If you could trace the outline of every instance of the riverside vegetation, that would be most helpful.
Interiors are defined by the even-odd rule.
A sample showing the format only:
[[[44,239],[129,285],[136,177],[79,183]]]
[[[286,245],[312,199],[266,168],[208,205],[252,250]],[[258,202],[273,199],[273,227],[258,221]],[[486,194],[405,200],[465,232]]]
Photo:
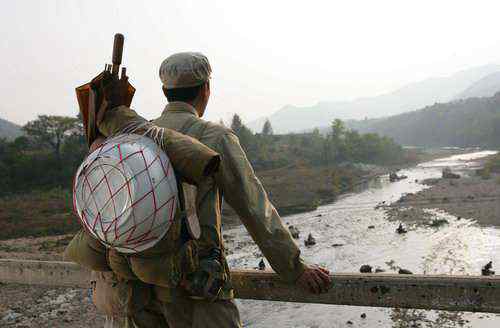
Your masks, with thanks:
[[[333,121],[329,133],[323,135],[317,130],[310,133],[278,135],[273,134],[271,123],[267,122],[261,133],[254,133],[245,126],[238,115],[234,115],[231,124],[232,130],[239,136],[241,144],[275,205],[282,214],[288,214],[311,210],[323,203],[334,200],[339,194],[351,190],[361,180],[373,174],[375,168],[380,175],[382,166],[395,166],[418,162],[419,155],[416,151],[404,149],[389,138],[371,134],[361,134],[347,128],[341,120]],[[0,239],[27,236],[41,236],[69,233],[78,230],[78,224],[72,212],[71,185],[74,173],[88,151],[83,134],[81,122],[78,118],[43,115],[23,127],[24,135],[10,141],[0,138]],[[225,209],[226,222],[235,222],[230,209]]]

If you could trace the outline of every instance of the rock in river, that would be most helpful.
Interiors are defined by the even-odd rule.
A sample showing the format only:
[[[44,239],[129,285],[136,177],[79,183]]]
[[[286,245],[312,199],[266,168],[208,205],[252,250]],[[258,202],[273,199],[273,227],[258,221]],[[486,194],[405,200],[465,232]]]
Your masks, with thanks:
[[[290,224],[289,229],[290,233],[294,239],[299,239],[300,237],[300,232],[295,226],[291,225]]]
[[[492,261],[489,261],[482,269],[482,275],[484,276],[488,276],[495,275],[495,271],[492,271]]]
[[[315,239],[312,235],[311,232],[308,236],[308,237],[304,242],[305,246],[310,247],[308,246],[312,246],[316,244],[316,240]]]
[[[407,233],[407,230],[403,227],[402,223],[400,223],[398,229],[397,227],[396,232],[399,234],[403,234]]]
[[[460,175],[452,172],[450,168],[448,167],[447,167],[442,170],[442,178],[447,179],[459,179],[460,177]]]
[[[405,175],[398,176],[396,172],[392,172],[389,174],[389,178],[390,182],[395,182],[400,180],[405,179],[408,177]]]

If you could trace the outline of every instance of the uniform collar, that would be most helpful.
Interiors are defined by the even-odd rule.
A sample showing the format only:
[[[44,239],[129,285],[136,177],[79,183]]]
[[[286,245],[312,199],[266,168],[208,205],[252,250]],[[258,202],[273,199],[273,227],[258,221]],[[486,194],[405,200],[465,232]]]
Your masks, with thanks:
[[[171,102],[167,104],[162,114],[166,114],[167,110],[169,112],[184,112],[192,114],[196,116],[196,117],[200,117],[199,116],[196,110],[193,106],[188,103],[179,101],[174,101],[176,102]]]

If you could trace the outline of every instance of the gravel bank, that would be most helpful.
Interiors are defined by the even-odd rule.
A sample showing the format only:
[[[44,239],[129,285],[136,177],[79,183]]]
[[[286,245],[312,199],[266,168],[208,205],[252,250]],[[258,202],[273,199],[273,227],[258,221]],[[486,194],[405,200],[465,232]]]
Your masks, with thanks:
[[[398,202],[391,204],[390,208],[388,212],[390,218],[412,223],[423,219],[424,221],[428,216],[422,209],[436,209],[444,211],[457,217],[475,220],[480,226],[500,226],[500,175],[493,175],[488,179],[482,179],[481,177],[465,175],[458,179],[431,179],[422,181],[422,183],[430,187],[415,194],[408,194],[402,197]]]
[[[9,284],[7,285],[0,285],[0,327],[33,327],[48,328],[57,327],[66,328],[73,327],[77,328],[90,327],[102,327],[104,324],[104,317],[97,313],[95,308],[90,299],[87,290],[68,288],[60,288]]]

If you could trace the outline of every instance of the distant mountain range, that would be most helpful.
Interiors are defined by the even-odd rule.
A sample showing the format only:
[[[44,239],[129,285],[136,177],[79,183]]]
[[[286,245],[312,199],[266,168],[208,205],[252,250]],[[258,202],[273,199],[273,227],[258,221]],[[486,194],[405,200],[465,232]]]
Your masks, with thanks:
[[[437,147],[444,146],[453,146],[464,147],[479,146],[495,148],[500,147],[500,91],[491,97],[472,97],[445,103],[438,103],[419,110],[384,118],[353,121],[346,121],[348,127],[362,133],[375,133],[392,138],[398,143],[407,146]],[[326,128],[321,132],[327,132]]]
[[[491,97],[500,90],[500,72],[495,72],[484,77],[466,89],[455,97],[455,99],[465,99],[473,97]]]
[[[0,118],[0,138],[4,138],[12,140],[23,134],[22,133],[21,128],[17,125],[6,120]]]
[[[418,82],[409,84],[393,92],[373,97],[356,99],[352,101],[340,102],[320,102],[314,106],[304,107],[299,107],[288,105],[268,117],[261,118],[246,125],[254,131],[260,132],[266,119],[270,120],[275,133],[283,133],[310,130],[316,127],[324,127],[336,117],[344,120],[353,119],[376,118],[389,116],[419,109],[437,103],[443,103],[458,99],[471,97],[492,96],[496,91],[500,91],[500,65],[491,64],[462,71],[447,77],[431,78]]]

